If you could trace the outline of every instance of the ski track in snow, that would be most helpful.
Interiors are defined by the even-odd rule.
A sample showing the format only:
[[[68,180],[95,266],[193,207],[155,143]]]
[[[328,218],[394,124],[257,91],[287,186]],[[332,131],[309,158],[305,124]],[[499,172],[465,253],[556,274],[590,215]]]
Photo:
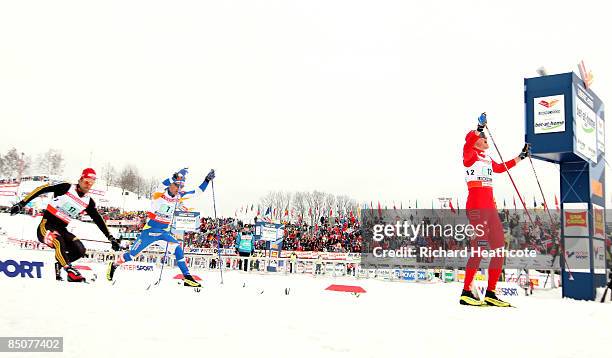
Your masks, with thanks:
[[[224,272],[224,284],[220,286],[219,271],[193,271],[204,279],[201,293],[178,285],[172,278],[178,269],[165,270],[161,285],[149,291],[144,289],[160,275],[157,269],[153,272],[117,271],[117,283],[114,287],[104,279],[104,264],[89,264],[100,278],[89,285],[59,282],[52,279],[52,253],[17,249],[3,244],[5,237],[0,236],[0,260],[12,259],[46,261],[42,279],[8,278],[0,273],[0,291],[3,295],[0,316],[0,336],[64,336],[64,353],[2,353],[2,357],[121,357],[208,356],[213,355],[259,357],[470,357],[483,356],[506,357],[607,357],[611,337],[612,305],[561,299],[560,290],[536,292],[534,296],[509,299],[518,309],[464,307],[457,303],[462,284],[421,284],[347,278],[317,277],[306,275],[263,275],[254,273]],[[323,290],[331,283],[363,286],[367,292],[358,296]],[[0,215],[0,223],[10,236],[12,230],[21,233],[21,227],[10,226],[8,216]],[[291,287],[289,296],[284,293],[285,287]]]

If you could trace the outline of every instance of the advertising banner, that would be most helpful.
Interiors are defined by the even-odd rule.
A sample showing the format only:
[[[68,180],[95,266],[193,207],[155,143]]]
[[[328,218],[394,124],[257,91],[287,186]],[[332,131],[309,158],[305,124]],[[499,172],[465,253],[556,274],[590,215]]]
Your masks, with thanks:
[[[567,267],[573,272],[590,272],[590,256],[589,239],[587,238],[565,237],[565,243],[566,247],[565,249],[566,253]]]
[[[565,127],[564,94],[559,95],[534,98],[533,102],[534,110],[534,133],[539,134],[559,132],[564,132],[566,128]]]
[[[577,153],[593,163],[597,163],[597,118],[593,109],[594,103],[592,98],[585,92],[577,86],[574,86],[574,121],[575,149]]]
[[[563,206],[563,220],[564,236],[589,236],[588,213],[588,203],[565,203]]]
[[[174,226],[176,230],[190,231],[194,231],[198,229],[200,225],[200,217],[199,219],[200,213],[198,212],[194,212],[176,211],[174,219]]]
[[[605,267],[606,269],[606,261],[605,244],[604,240],[594,239],[593,242],[594,264],[594,268],[595,274],[605,274],[606,272]]]

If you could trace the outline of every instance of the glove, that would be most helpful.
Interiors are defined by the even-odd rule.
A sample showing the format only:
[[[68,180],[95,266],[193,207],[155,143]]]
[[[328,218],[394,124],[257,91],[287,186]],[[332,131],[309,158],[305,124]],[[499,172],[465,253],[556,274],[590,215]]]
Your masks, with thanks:
[[[112,250],[115,251],[119,251],[120,249],[120,245],[119,240],[118,240],[111,235],[108,238],[109,242],[110,240]]]
[[[209,173],[207,175],[205,179],[206,181],[210,181],[214,179],[215,177],[215,173],[214,169],[211,169]]]
[[[10,215],[13,216],[19,213],[24,207],[23,203],[21,202],[19,202],[15,204],[10,208]]]
[[[519,157],[521,160],[528,156],[530,151],[530,144],[526,142],[520,154],[519,153]]]
[[[478,118],[478,124],[477,131],[482,132],[484,128],[487,124],[487,119],[486,112],[483,112]]]

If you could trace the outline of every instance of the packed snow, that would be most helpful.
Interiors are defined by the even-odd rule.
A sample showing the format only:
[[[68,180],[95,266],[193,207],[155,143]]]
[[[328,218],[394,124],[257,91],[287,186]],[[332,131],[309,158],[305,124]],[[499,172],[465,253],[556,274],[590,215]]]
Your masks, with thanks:
[[[23,249],[8,243],[8,237],[22,231],[16,223],[29,221],[0,214],[0,260],[44,261],[42,278],[10,278],[0,272],[0,289],[3,297],[0,318],[0,336],[64,336],[64,353],[3,353],[8,357],[142,357],[187,356],[304,357],[346,356],[350,357],[608,357],[611,337],[612,305],[563,299],[559,290],[536,291],[534,295],[509,298],[517,308],[472,308],[458,305],[461,283],[406,283],[344,277],[315,277],[303,274],[267,274],[224,271],[221,285],[219,271],[200,270],[193,273],[203,278],[201,293],[179,285],[174,278],[179,269],[165,269],[160,286],[146,289],[159,276],[159,268],[146,272],[117,270],[115,286],[104,279],[105,264],[82,261],[93,270],[83,273],[96,281],[87,284],[56,282],[53,275],[53,251]],[[367,292],[360,295],[325,290],[331,283],[362,286]],[[32,226],[25,230],[31,235]]]

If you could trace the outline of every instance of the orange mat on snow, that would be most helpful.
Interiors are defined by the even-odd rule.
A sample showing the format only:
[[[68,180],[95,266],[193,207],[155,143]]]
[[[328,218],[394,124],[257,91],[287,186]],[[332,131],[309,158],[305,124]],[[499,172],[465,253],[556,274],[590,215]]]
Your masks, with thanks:
[[[333,284],[326,288],[326,290],[341,292],[361,293],[365,293],[366,291],[362,287],[358,286],[344,285],[339,285]]]

